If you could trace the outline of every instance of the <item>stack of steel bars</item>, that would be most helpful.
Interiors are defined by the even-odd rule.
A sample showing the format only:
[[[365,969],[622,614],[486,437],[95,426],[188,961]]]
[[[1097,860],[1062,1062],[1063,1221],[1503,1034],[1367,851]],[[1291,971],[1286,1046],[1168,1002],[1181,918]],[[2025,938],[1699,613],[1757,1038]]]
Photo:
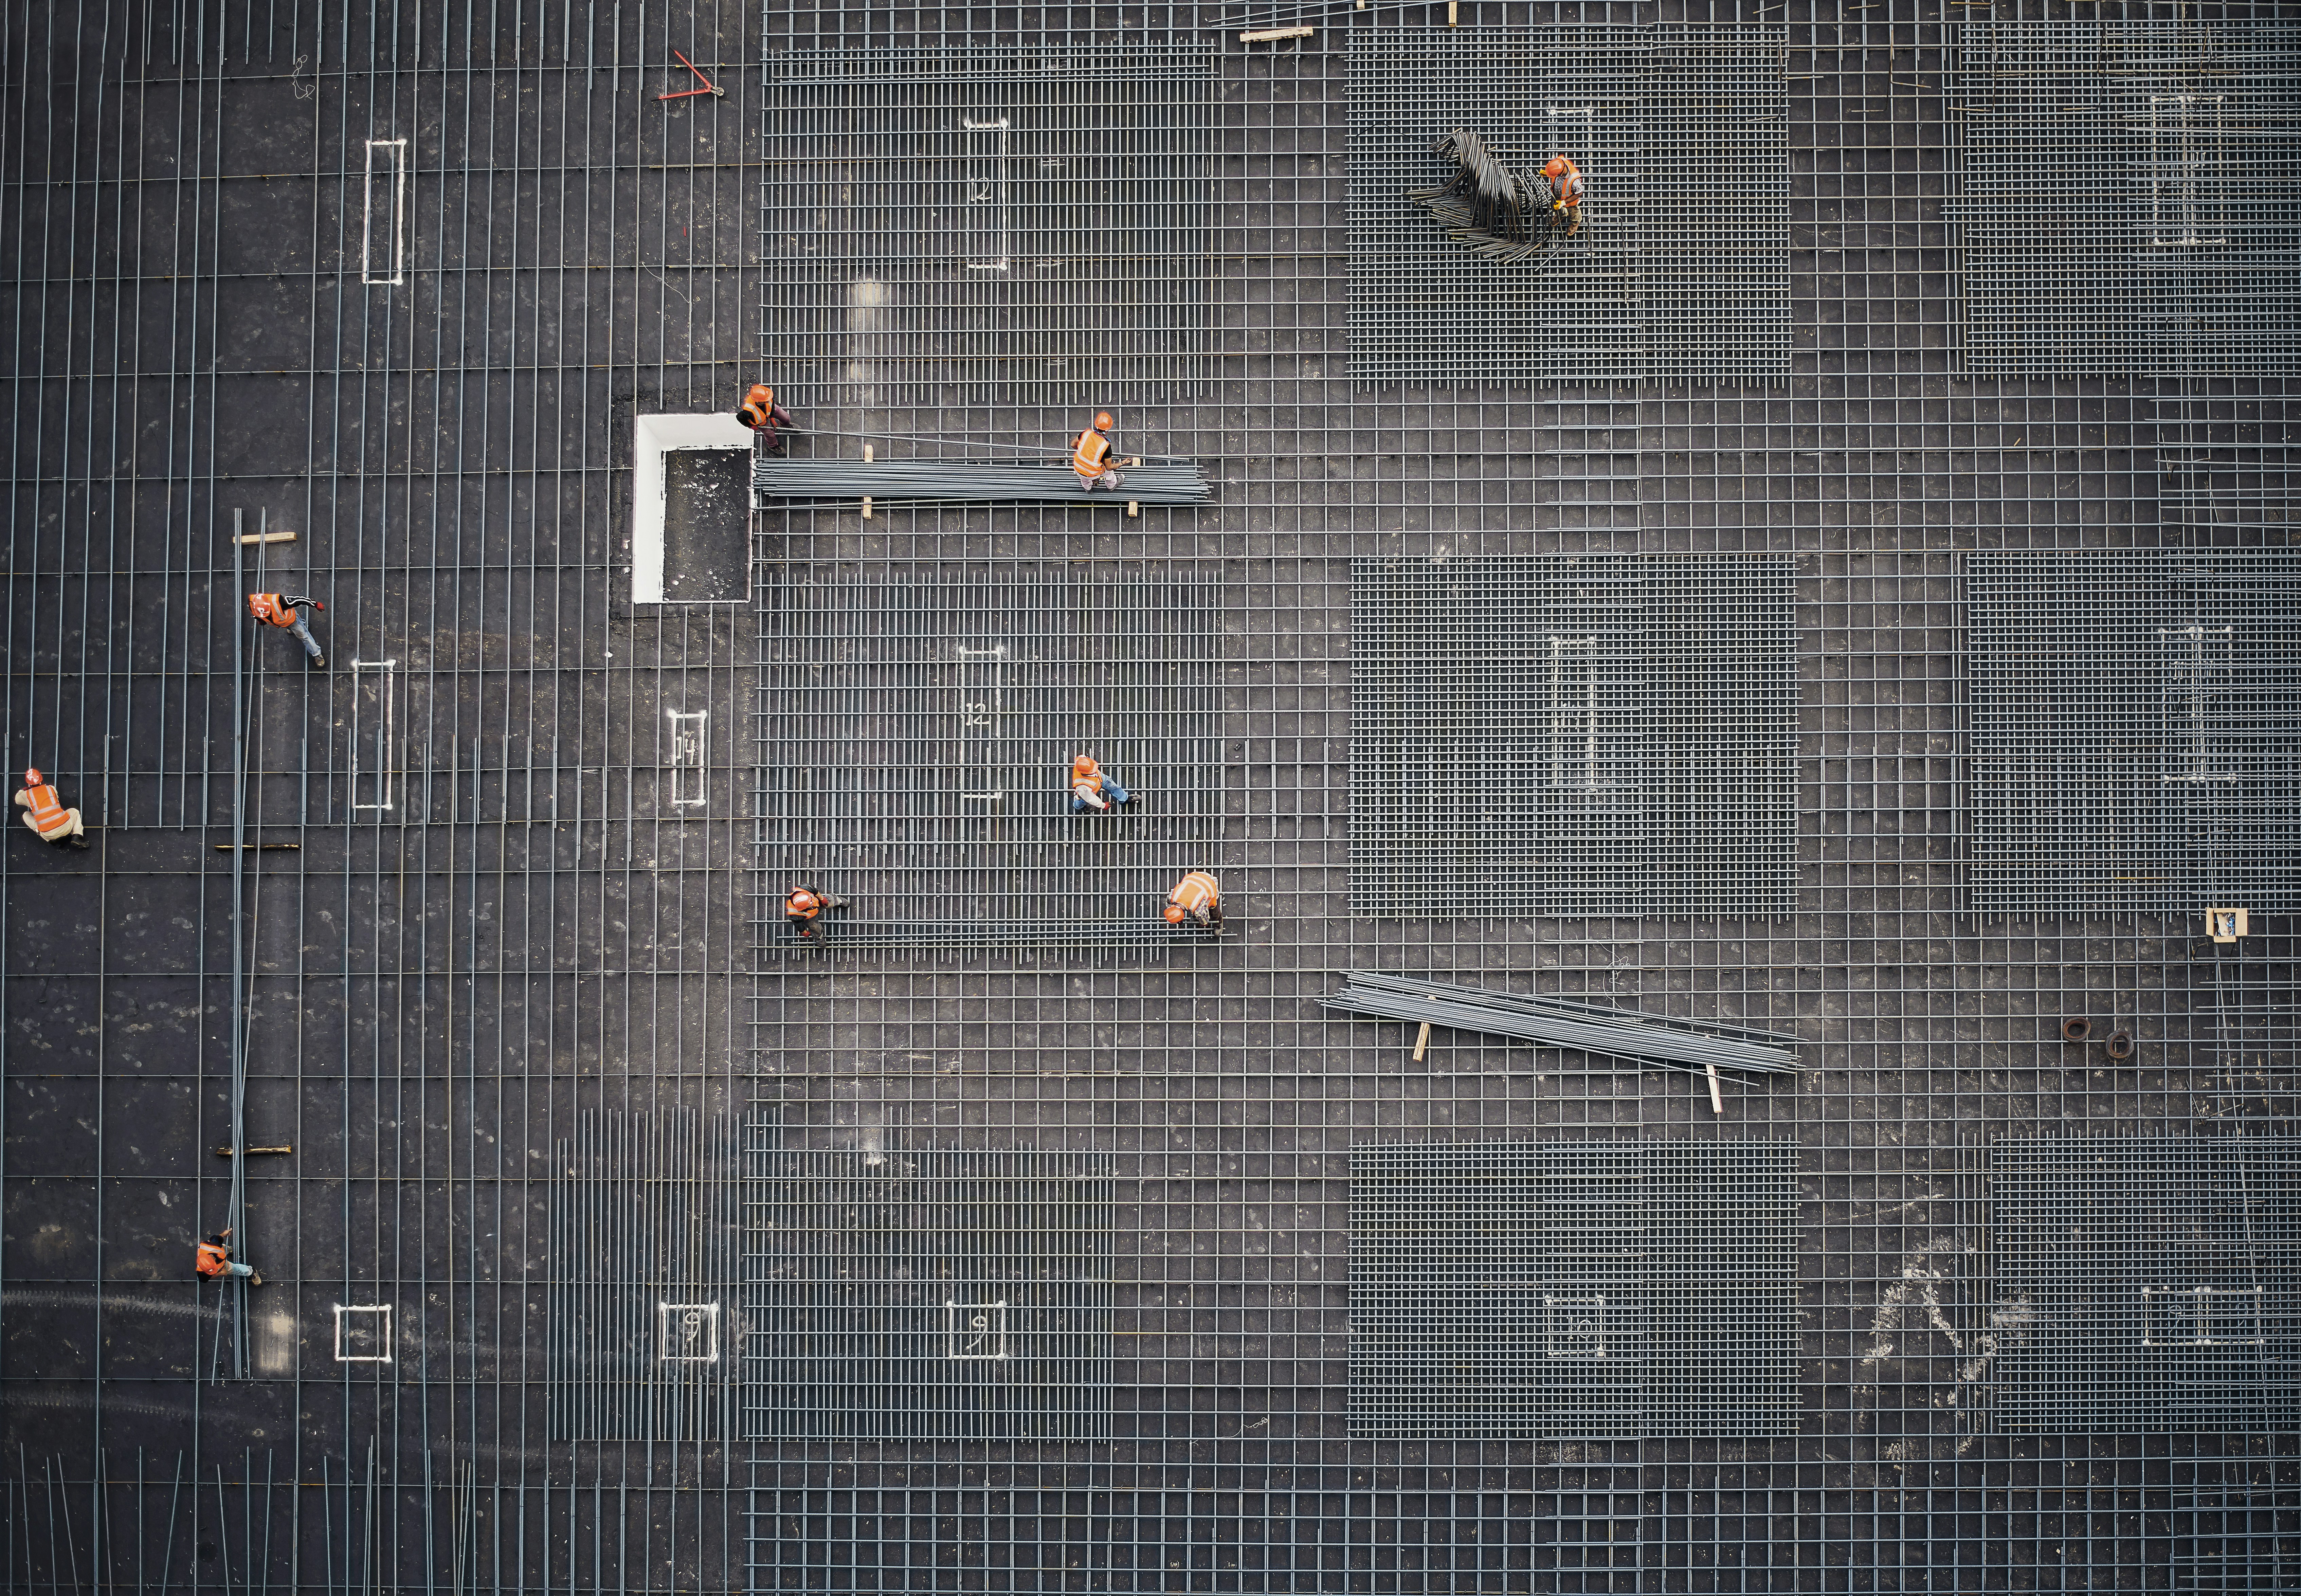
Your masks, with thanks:
[[[1633,1012],[1380,973],[1353,972],[1341,992],[1323,1004],[1326,1009],[1516,1037],[1544,1046],[1564,1048],[1669,1067],[1780,1074],[1801,1073],[1802,1067],[1787,1047],[1796,1039],[1739,1027],[1715,1026],[1707,1031]]]
[[[1122,506],[1129,502],[1166,505],[1205,503],[1210,497],[1209,486],[1196,462],[1152,464],[1122,468],[1120,487],[1107,492],[1090,492],[1067,465],[911,459],[872,462],[848,459],[787,460],[759,456],[753,467],[754,497],[764,509],[771,500],[830,500],[1018,501],[1071,500]]]

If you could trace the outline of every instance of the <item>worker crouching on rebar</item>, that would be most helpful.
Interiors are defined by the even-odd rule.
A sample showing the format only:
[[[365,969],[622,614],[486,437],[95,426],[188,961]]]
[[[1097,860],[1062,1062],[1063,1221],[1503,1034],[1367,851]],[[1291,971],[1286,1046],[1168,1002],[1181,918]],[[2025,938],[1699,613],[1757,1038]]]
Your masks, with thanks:
[[[799,937],[813,936],[815,923],[824,912],[848,907],[849,900],[824,891],[819,887],[805,886],[793,889],[787,898],[785,907],[787,925]]]
[[[1585,190],[1584,180],[1576,163],[1562,154],[1552,156],[1543,170],[1550,183],[1553,213],[1563,213],[1569,224],[1566,236],[1571,238],[1580,231],[1582,224],[1581,206]]]
[[[247,597],[249,613],[254,619],[289,631],[299,639],[314,667],[325,668],[326,659],[321,646],[302,617],[299,606],[308,606],[316,611],[324,611],[324,604],[308,596],[291,596],[280,593],[249,593]]]
[[[1097,413],[1091,427],[1082,431],[1074,441],[1071,466],[1081,480],[1083,489],[1090,492],[1099,486],[1108,490],[1116,490],[1123,480],[1117,465],[1140,465],[1140,458],[1116,459],[1108,433],[1115,425],[1115,419],[1108,413]]]
[[[197,1246],[195,1271],[204,1278],[244,1277],[253,1285],[260,1286],[264,1283],[261,1275],[248,1264],[233,1260],[230,1255],[230,1239],[234,1232],[230,1227],[212,1235]]]
[[[1075,757],[1071,772],[1071,811],[1075,814],[1088,810],[1108,812],[1131,805],[1135,799],[1093,756],[1081,755]]]
[[[754,383],[749,389],[744,399],[735,413],[736,419],[755,432],[763,435],[768,453],[780,455],[785,452],[787,444],[779,435],[779,430],[795,430],[793,417],[776,402],[774,389],[764,383]]]
[[[1195,870],[1185,874],[1171,890],[1163,915],[1167,923],[1180,925],[1187,919],[1200,927],[1219,932],[1225,928],[1217,879],[1212,873]]]
[[[14,803],[28,812],[21,817],[25,824],[45,841],[82,848],[88,847],[79,809],[63,806],[55,787],[47,783],[38,768],[28,768],[24,773],[24,785],[14,797]]]

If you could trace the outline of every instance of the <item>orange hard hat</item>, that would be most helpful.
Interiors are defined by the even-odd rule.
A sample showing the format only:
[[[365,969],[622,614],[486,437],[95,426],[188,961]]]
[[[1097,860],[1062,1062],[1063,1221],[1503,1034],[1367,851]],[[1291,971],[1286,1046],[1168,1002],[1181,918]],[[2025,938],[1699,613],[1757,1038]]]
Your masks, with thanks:
[[[1093,773],[1099,767],[1097,760],[1090,756],[1081,755],[1075,757],[1072,768],[1075,776]]]
[[[24,782],[27,787],[36,787],[41,785],[43,781],[42,773],[37,768],[27,768],[24,773]]]
[[[1179,923],[1184,920],[1185,913],[1181,905],[1170,901],[1166,907],[1164,913],[1166,920],[1171,923]]]
[[[1563,175],[1568,169],[1569,163],[1564,155],[1555,155],[1550,159],[1544,168],[1545,175],[1554,178]]]
[[[1115,419],[1108,412],[1099,412],[1094,418],[1094,428],[1099,430],[1106,430],[1115,426]]]
[[[793,890],[788,900],[790,906],[801,909],[816,907],[817,900],[811,891],[804,888]]]

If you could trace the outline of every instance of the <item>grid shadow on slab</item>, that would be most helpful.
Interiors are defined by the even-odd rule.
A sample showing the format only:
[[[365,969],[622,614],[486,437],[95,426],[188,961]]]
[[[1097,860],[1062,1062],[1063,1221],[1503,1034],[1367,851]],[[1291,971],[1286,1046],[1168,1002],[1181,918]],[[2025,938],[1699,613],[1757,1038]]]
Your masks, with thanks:
[[[1743,1436],[1792,1433],[1796,1413],[1797,1148],[1786,1141],[1641,1141],[1357,1148],[1351,1152],[1350,1432],[1354,1437]]]
[[[1351,373],[1360,386],[1517,384],[1609,378],[1755,376],[1786,372],[1789,354],[1787,106],[1782,71],[1786,36],[1778,27],[1461,29],[1353,38],[1350,52]],[[1458,127],[1477,132],[1510,170],[1534,177],[1552,153],[1574,156],[1588,185],[1583,232],[1529,262],[1496,265],[1474,257],[1404,195],[1444,181],[1453,168],[1433,146]]]
[[[813,882],[854,901],[816,925],[823,947],[1161,944],[1187,936],[1159,917],[1167,891],[1184,871],[1202,865],[1222,819],[1219,582],[1158,575],[1107,581],[1058,563],[921,567],[909,581],[859,581],[841,573],[783,568],[761,587],[759,807],[763,947],[804,949],[782,926],[776,907],[789,887]],[[1136,800],[1124,812],[1072,814],[1067,786],[1072,758],[1092,754]]]
[[[1994,1323],[1998,1326],[1991,1410],[1997,1431],[2034,1433],[2287,1432],[2301,1421],[2301,1138],[2079,1137],[1998,1140],[1989,1151]]]
[[[2301,278],[2295,274],[2295,237],[2301,232],[2301,46],[2288,25],[2162,21],[1996,21],[1966,25],[1953,89],[1963,138],[1960,192],[1943,205],[1945,218],[1962,224],[1966,369],[1976,375],[2285,373],[2301,361]]]
[[[2291,686],[2301,675],[2301,558],[2286,552],[2068,551],[1976,553],[1967,557],[1970,873],[1974,908],[1990,915],[2198,912],[2215,904],[2281,912],[2301,906],[2301,712]]]
[[[1205,46],[1171,45],[797,52],[771,55],[766,98],[764,246],[767,301],[791,389],[819,407],[833,394],[910,397],[907,402],[1076,405],[1084,394],[1106,405],[1187,397],[1203,378],[1211,299],[1207,278],[1215,52]]]
[[[759,1440],[1096,1438],[1110,1428],[1113,1174],[1108,1160],[1090,1154],[1025,1151],[814,1152],[767,1150],[752,1155],[747,1194],[752,1283],[747,1363],[747,1434]]]
[[[1786,914],[1795,880],[1796,650],[1793,562],[1786,557],[1589,556],[1352,562],[1351,900],[1360,915],[1459,918],[1661,913]]]
[[[551,1185],[553,1297],[550,1433],[554,1440],[672,1441],[721,1439],[731,1435],[735,1385],[732,1338],[740,1333],[736,1263],[738,1166],[733,1123],[726,1116],[686,1108],[643,1112],[582,1112],[571,1137],[557,1142],[558,1179]]]

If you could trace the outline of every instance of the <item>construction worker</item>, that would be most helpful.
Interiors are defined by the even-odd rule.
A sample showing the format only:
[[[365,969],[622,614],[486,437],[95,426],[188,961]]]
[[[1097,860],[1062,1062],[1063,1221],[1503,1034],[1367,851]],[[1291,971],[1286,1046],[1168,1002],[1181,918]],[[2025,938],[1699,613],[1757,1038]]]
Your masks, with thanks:
[[[88,846],[79,810],[63,807],[54,786],[46,783],[39,769],[29,767],[24,773],[24,786],[15,796],[14,802],[28,811],[22,817],[25,824],[46,841],[85,849]]]
[[[1089,809],[1106,811],[1132,805],[1134,797],[1091,756],[1081,755],[1075,757],[1071,773],[1071,809],[1074,814]]]
[[[774,389],[764,383],[754,383],[735,414],[737,420],[754,431],[764,433],[769,453],[782,453],[787,446],[778,434],[778,429],[792,429],[795,423],[790,414],[776,403]]]
[[[260,1286],[264,1283],[261,1275],[248,1264],[233,1261],[230,1256],[229,1238],[234,1233],[229,1227],[220,1233],[211,1235],[197,1248],[195,1268],[197,1274],[205,1278],[245,1277],[253,1285]]]
[[[1115,426],[1115,419],[1108,413],[1097,413],[1091,426],[1074,440],[1072,467],[1082,481],[1083,489],[1090,492],[1098,486],[1107,489],[1117,489],[1123,481],[1116,465],[1140,465],[1140,458],[1115,459],[1107,433]]]
[[[785,910],[788,926],[799,937],[811,937],[815,922],[824,911],[849,907],[849,899],[824,892],[818,887],[805,886],[793,889],[787,898]]]
[[[1167,923],[1180,925],[1187,917],[1200,926],[1219,932],[1224,928],[1217,878],[1209,873],[1195,870],[1185,874],[1170,892],[1163,915]]]
[[[256,620],[292,632],[301,642],[314,666],[325,669],[326,660],[321,647],[302,617],[299,606],[307,606],[322,612],[325,605],[309,596],[291,596],[280,593],[251,593],[247,596],[249,613]]]
[[[1580,209],[1584,195],[1584,181],[1577,164],[1561,154],[1550,158],[1543,170],[1550,183],[1553,213],[1564,213],[1569,223],[1566,236],[1571,238],[1578,232],[1582,224]]]

